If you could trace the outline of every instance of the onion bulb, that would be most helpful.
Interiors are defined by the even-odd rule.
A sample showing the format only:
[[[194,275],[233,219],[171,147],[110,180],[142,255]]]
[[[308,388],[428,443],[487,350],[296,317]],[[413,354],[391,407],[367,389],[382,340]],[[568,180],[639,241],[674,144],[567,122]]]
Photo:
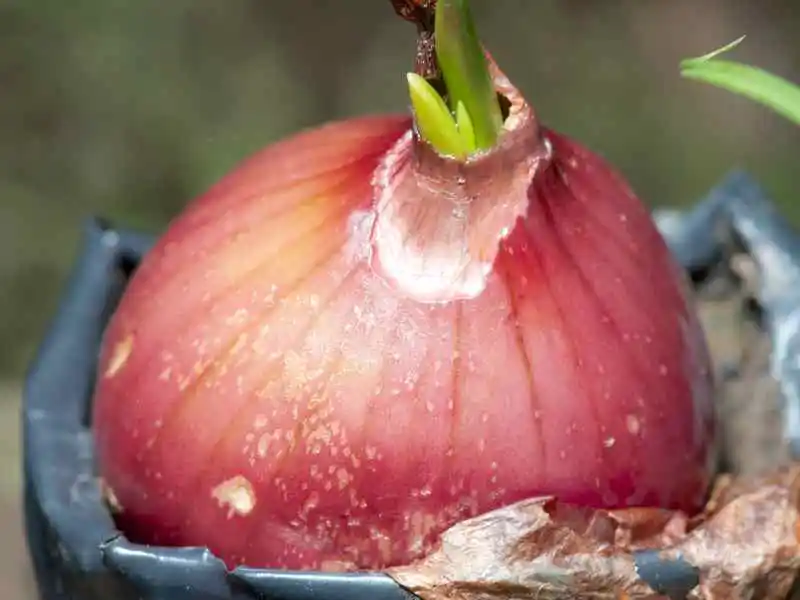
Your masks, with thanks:
[[[120,528],[133,541],[163,545],[202,545],[233,566],[334,570],[376,569],[408,563],[428,553],[444,530],[463,519],[543,493],[593,507],[649,506],[695,512],[702,506],[710,478],[714,428],[713,389],[706,343],[682,276],[644,206],[609,164],[571,139],[539,124],[531,107],[476,41],[465,3],[441,0],[436,11],[436,47],[442,96],[430,76],[409,76],[412,115],[364,117],[320,126],[271,145],[236,168],[177,217],[137,270],[105,333],[94,400],[93,422],[99,470]]]

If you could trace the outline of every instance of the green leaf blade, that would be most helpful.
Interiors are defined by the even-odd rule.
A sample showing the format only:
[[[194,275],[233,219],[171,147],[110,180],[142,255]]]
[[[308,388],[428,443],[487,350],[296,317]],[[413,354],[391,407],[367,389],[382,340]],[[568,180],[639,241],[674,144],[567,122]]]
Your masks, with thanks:
[[[474,128],[471,118],[463,102],[459,102],[456,108],[456,121],[459,133],[469,151],[473,152],[477,149],[477,145]]]
[[[469,153],[459,132],[455,121],[443,99],[427,80],[415,73],[407,73],[410,97],[416,124],[421,136],[441,154],[463,158]]]
[[[713,60],[700,63],[692,63],[682,68],[682,74],[685,78],[701,81],[743,96],[760,103],[794,122],[800,126],[800,87],[777,76],[758,68],[736,62]]]
[[[738,46],[746,36],[742,37],[720,48],[702,56],[683,60],[680,64],[681,74],[685,78],[710,84],[760,103],[800,126],[800,86],[759,68],[738,62],[721,60],[716,57]]]
[[[451,108],[455,111],[459,103],[463,104],[470,117],[478,150],[491,148],[495,143],[502,126],[502,114],[483,50],[477,34],[467,0],[438,0],[435,17],[435,40],[437,57],[447,89]]]

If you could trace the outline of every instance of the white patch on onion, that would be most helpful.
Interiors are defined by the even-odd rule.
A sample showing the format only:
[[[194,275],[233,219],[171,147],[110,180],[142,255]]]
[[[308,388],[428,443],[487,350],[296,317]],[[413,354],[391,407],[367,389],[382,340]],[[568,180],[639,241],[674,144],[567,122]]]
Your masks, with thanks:
[[[636,415],[632,414],[628,414],[626,417],[626,423],[627,429],[631,435],[638,435],[641,430],[641,423],[639,419]]]
[[[134,336],[128,335],[115,345],[104,375],[107,378],[112,378],[122,370],[132,353],[134,345]]]
[[[248,516],[256,506],[256,496],[252,485],[248,479],[240,475],[238,475],[221,483],[212,490],[211,495],[219,504],[223,508],[227,508],[229,520],[235,516]]]
[[[413,140],[413,130],[408,130],[386,155],[374,173],[373,186],[377,193],[374,216],[358,221],[358,234],[363,235],[367,225],[371,225],[369,253],[370,264],[381,266],[375,271],[390,279],[400,290],[419,301],[434,302],[456,298],[476,298],[485,289],[493,265],[494,253],[483,257],[473,256],[468,246],[470,221],[470,205],[453,202],[450,219],[439,219],[440,229],[437,235],[422,241],[409,238],[409,225],[399,213],[395,199],[400,179],[396,175],[396,167],[402,154],[406,153]],[[497,244],[509,234],[509,227],[504,227],[496,239]]]

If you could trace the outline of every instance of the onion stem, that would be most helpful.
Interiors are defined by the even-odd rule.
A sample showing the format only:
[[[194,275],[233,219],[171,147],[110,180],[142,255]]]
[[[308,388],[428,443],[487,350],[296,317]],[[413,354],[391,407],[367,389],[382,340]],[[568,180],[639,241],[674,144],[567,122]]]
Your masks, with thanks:
[[[419,134],[441,153],[461,158],[474,152],[491,148],[496,142],[503,125],[502,113],[483,49],[476,32],[474,21],[467,0],[439,0],[436,6],[435,21],[435,41],[436,55],[447,92],[447,103],[428,82],[418,76],[409,78],[409,89]],[[453,131],[458,139],[453,139]]]

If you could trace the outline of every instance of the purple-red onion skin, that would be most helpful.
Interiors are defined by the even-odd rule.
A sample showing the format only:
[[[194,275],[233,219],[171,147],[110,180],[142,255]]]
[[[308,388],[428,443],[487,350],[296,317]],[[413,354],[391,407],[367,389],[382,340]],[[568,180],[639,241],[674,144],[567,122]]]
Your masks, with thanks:
[[[647,211],[606,163],[568,139],[545,129],[553,154],[529,187],[527,209],[500,242],[483,290],[475,296],[428,303],[405,294],[379,273],[370,257],[368,216],[375,207],[373,176],[384,156],[410,130],[407,118],[363,118],[328,126],[283,141],[256,155],[191,205],[170,227],[136,273],[105,335],[94,407],[94,424],[99,472],[113,494],[119,526],[135,541],[168,545],[206,545],[230,566],[330,569],[372,569],[409,562],[429,550],[438,533],[459,520],[538,494],[555,494],[568,501],[607,507],[642,505],[695,511],[702,506],[710,476],[714,421],[709,360],[700,326],[687,298],[682,278]]]

